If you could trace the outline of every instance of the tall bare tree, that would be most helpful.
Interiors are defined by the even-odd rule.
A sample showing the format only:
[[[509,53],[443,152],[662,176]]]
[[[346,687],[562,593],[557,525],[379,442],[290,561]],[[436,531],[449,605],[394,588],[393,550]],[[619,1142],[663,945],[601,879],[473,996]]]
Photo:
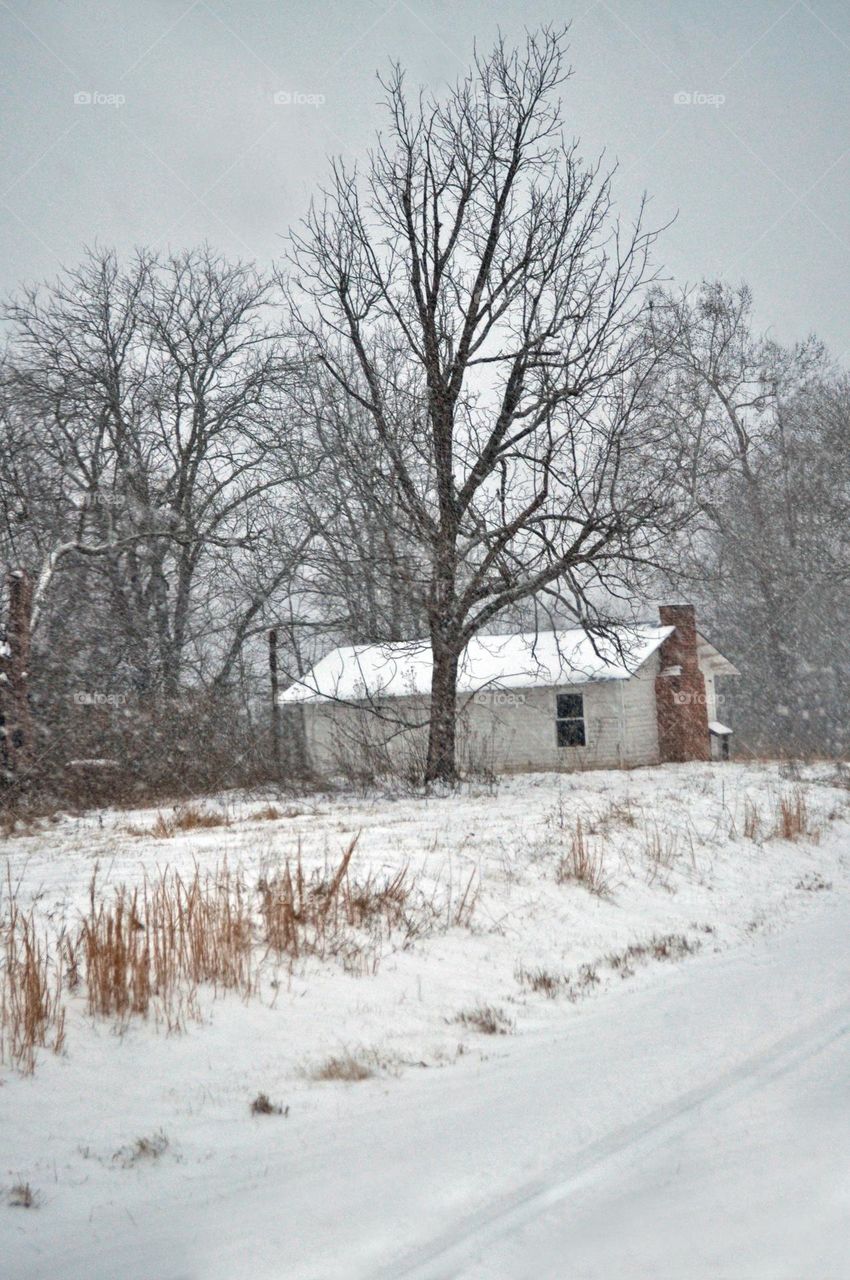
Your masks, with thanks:
[[[70,560],[88,559],[114,615],[122,622],[142,684],[174,695],[182,678],[202,661],[196,647],[202,634],[209,678],[226,680],[246,635],[262,630],[261,608],[292,572],[292,506],[282,496],[297,467],[297,449],[283,409],[288,365],[271,323],[270,284],[249,266],[228,263],[206,248],[159,260],[142,252],[124,268],[112,252],[96,252],[48,289],[31,289],[8,308],[13,333],[6,368],[6,432],[27,439],[54,481],[52,518],[44,524],[22,494],[11,493],[9,538],[32,556],[37,618],[58,570]],[[23,533],[35,523],[26,549]]]
[[[575,619],[602,624],[606,594],[626,590],[636,566],[656,558],[667,534],[682,516],[672,495],[673,450],[650,413],[657,355],[648,337],[649,254],[656,236],[638,221],[626,230],[613,215],[610,176],[582,159],[578,143],[565,141],[559,93],[567,76],[564,33],[546,29],[514,52],[500,40],[443,99],[409,92],[397,66],[385,82],[387,124],[363,176],[336,162],[328,189],[292,240],[290,295],[295,326],[309,354],[343,392],[369,433],[354,464],[381,528],[392,515],[405,553],[393,574],[426,619],[434,658],[426,780],[451,779],[455,773],[456,686],[460,653],[471,637],[516,602],[553,590]]]
[[[846,378],[837,373],[822,345],[814,337],[787,348],[757,334],[748,287],[712,282],[684,295],[658,295],[652,321],[666,355],[666,375],[657,392],[658,410],[671,434],[679,434],[686,463],[677,477],[688,489],[699,515],[688,531],[688,556],[681,561],[689,592],[700,596],[707,623],[718,627],[725,647],[737,659],[743,675],[734,692],[745,736],[765,751],[846,751],[850,655],[846,624],[850,587],[848,504],[850,488],[850,398]]]
[[[26,291],[9,305],[10,336],[0,378],[0,553],[8,571],[26,570],[33,589],[27,624],[33,634],[35,721],[46,758],[61,766],[53,747],[87,734],[97,756],[105,754],[97,742],[128,728],[125,700],[137,709],[132,729],[148,735],[139,752],[167,770],[172,745],[202,722],[222,721],[219,746],[247,705],[252,655],[257,673],[263,670],[259,638],[286,603],[309,533],[292,482],[301,465],[302,451],[286,405],[291,366],[282,346],[271,283],[249,265],[228,262],[206,247],[160,259],[143,252],[121,264],[114,253],[97,251],[52,284]],[[80,711],[74,698],[95,689],[102,711]]]

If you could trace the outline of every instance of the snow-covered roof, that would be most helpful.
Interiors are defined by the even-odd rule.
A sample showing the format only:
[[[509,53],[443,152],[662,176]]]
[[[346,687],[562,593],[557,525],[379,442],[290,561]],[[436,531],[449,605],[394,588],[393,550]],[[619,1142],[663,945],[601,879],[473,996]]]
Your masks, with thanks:
[[[602,680],[628,680],[672,632],[674,627],[640,624],[618,628],[611,638],[589,635],[584,629],[479,637],[472,639],[461,655],[458,678],[458,692],[473,693],[488,688],[520,688],[581,684]],[[351,702],[380,698],[429,694],[431,685],[432,659],[430,643],[424,639],[406,643],[348,646],[335,649],[280,695],[280,702],[336,701]]]
[[[697,655],[703,670],[707,670],[715,675],[725,676],[730,675],[735,676],[740,675],[740,671],[701,634],[697,632]]]

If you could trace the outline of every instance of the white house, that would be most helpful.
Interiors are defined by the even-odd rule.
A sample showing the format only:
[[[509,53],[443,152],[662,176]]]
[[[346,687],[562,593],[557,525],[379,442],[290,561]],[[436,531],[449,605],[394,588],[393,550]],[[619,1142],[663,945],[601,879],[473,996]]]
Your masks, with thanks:
[[[464,649],[459,666],[458,756],[461,767],[485,766],[497,772],[644,765],[666,760],[706,759],[727,754],[730,730],[719,721],[716,677],[738,674],[735,667],[697,631],[692,605],[669,605],[660,608],[660,623],[621,626],[608,638],[591,637],[584,629],[477,637]],[[427,641],[352,646],[334,649],[280,696],[283,707],[302,706],[306,744],[311,763],[319,769],[358,768],[367,762],[377,772],[390,767],[420,770],[425,758],[432,654]]]

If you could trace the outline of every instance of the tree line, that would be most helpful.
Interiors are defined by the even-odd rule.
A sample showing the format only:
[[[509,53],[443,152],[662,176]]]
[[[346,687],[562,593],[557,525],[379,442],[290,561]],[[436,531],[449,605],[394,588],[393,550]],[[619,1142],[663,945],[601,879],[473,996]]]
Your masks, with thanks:
[[[566,138],[562,92],[569,76],[564,32],[546,28],[514,50],[500,41],[445,95],[412,92],[398,66],[383,81],[386,126],[359,170],[338,162],[274,267],[229,261],[208,246],[167,255],[96,248],[54,282],[23,290],[6,305],[6,341],[0,366],[0,550],[12,596],[1,685],[6,782],[53,785],[108,758],[136,788],[221,785],[303,768],[297,723],[285,726],[282,762],[270,748],[265,639],[274,630],[280,681],[296,678],[332,644],[429,637],[435,659],[425,780],[454,777],[457,666],[464,644],[481,630],[583,625],[598,633],[670,590],[696,600],[707,631],[743,670],[731,712],[752,751],[842,753],[847,749],[849,404],[848,379],[814,337],[788,348],[756,333],[748,288],[715,282],[677,291],[659,275],[664,230],[617,215],[610,174]],[[23,624],[29,653],[25,707],[10,654]]]

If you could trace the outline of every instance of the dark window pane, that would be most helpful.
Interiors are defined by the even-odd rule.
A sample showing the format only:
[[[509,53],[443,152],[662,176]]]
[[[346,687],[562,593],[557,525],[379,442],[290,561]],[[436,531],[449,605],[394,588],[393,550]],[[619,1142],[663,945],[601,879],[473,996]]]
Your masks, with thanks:
[[[556,721],[557,737],[557,745],[561,747],[582,746],[586,745],[585,734],[585,724],[583,719],[560,720]]]
[[[579,694],[558,694],[556,697],[556,714],[557,718],[582,718],[584,714],[583,707],[583,696]]]

